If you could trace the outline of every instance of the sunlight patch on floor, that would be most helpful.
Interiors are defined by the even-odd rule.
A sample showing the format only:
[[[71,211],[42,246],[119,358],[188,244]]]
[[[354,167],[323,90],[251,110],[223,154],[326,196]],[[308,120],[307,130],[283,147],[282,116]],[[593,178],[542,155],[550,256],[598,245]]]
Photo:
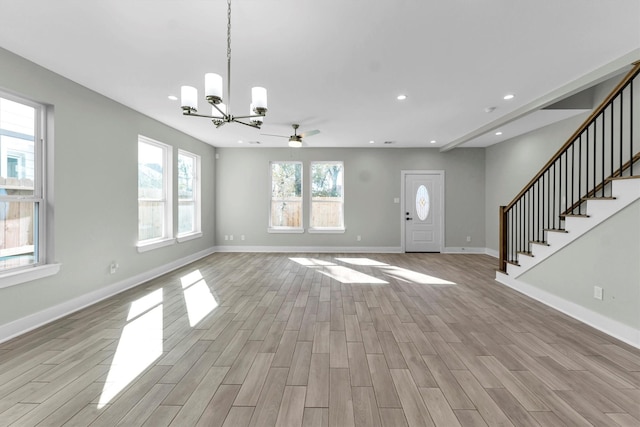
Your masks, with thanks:
[[[334,258],[337,260],[344,263],[361,266],[386,266],[389,264],[384,263],[368,258]]]
[[[456,283],[439,278],[399,267],[390,266],[381,268],[384,273],[389,276],[400,280],[404,280],[412,283],[428,285],[456,285]]]
[[[135,301],[131,304],[127,319],[129,323],[124,326],[97,408],[101,409],[123,390],[158,358],[162,355],[163,347],[163,321],[162,288]]]
[[[181,278],[181,282],[190,325],[192,328],[196,325],[217,307],[218,303],[212,294],[210,289],[199,270],[195,271],[186,275]]]

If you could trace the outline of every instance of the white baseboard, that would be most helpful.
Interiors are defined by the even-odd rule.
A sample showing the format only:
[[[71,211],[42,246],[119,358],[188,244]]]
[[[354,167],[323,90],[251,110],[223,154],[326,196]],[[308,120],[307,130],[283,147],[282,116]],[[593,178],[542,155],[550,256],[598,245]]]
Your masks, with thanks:
[[[57,305],[41,311],[0,326],[0,343],[1,343],[75,312],[112,296],[139,285],[211,254],[215,252],[214,248],[209,248],[137,275],[125,279],[121,281],[75,298]]]
[[[476,247],[445,247],[443,253],[449,254],[460,253],[481,254],[485,254],[486,252],[486,248]]]
[[[491,256],[495,258],[499,258],[499,251],[488,248],[485,248],[485,254]]]
[[[536,300],[592,327],[632,346],[640,349],[640,330],[627,325],[593,311],[570,301],[557,296],[541,289],[518,280],[498,271],[496,275],[496,281]]]
[[[310,246],[260,246],[215,246],[216,252],[253,252],[260,253],[264,252],[277,253],[402,253],[401,247],[373,247],[369,246],[349,247]]]

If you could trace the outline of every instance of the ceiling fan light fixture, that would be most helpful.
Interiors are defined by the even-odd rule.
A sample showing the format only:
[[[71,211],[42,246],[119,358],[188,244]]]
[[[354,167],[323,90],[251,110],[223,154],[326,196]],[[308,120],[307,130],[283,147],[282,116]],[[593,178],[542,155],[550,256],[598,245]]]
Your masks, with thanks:
[[[302,145],[302,141],[298,139],[294,138],[290,138],[288,143],[289,147],[294,148],[300,148]]]

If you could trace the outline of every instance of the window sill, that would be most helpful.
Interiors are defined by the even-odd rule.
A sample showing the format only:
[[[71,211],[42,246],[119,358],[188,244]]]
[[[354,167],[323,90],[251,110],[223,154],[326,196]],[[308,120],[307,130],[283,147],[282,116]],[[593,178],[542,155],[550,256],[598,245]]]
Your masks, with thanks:
[[[36,266],[14,271],[0,274],[0,288],[4,288],[50,276],[57,274],[61,268],[61,264],[48,264],[44,265]]]
[[[178,243],[182,243],[191,240],[202,237],[202,232],[194,232],[196,233],[191,233],[178,236],[176,240],[177,240]]]
[[[268,233],[289,233],[300,234],[304,233],[304,228],[268,228]]]
[[[173,238],[168,238],[170,239],[155,240],[148,242],[138,242],[137,247],[137,252],[141,253],[149,251],[163,247],[173,245],[177,240]]]
[[[344,228],[309,228],[307,233],[314,234],[341,234],[345,233],[346,229]]]

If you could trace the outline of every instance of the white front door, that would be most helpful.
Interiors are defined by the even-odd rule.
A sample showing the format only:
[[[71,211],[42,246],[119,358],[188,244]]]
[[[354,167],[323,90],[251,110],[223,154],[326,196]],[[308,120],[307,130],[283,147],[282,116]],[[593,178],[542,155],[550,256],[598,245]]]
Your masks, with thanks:
[[[404,200],[403,220],[405,227],[405,252],[442,252],[443,194],[443,176],[441,172],[431,173],[417,173],[405,173],[404,187],[405,191]]]

